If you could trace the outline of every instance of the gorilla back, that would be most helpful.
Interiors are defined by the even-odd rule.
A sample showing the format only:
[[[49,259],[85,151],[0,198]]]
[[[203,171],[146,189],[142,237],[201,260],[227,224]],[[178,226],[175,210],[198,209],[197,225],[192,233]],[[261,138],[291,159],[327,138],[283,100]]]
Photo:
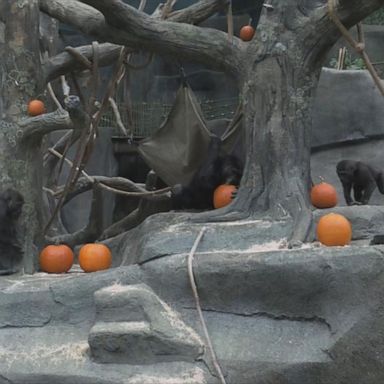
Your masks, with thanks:
[[[374,167],[360,161],[348,160],[342,160],[337,164],[336,169],[339,178],[342,184],[345,200],[347,205],[362,204],[368,204],[373,192],[377,186],[380,192],[384,195],[384,176],[382,172]],[[350,193],[353,188],[354,200],[352,198]]]
[[[17,222],[20,216],[24,202],[24,197],[17,191],[10,188],[0,192],[0,270],[0,275],[6,275],[18,272],[20,269],[23,256],[21,247],[18,241]]]

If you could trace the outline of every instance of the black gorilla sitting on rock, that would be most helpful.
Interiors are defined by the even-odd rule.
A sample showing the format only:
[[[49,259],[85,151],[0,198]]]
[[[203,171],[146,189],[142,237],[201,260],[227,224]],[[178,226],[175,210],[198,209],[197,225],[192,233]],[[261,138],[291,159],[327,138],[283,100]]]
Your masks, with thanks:
[[[7,189],[0,193],[0,256],[0,275],[6,275],[18,272],[23,256],[21,247],[18,241],[17,231],[16,227],[17,221],[21,213],[24,202],[23,196],[15,190],[11,189]]]
[[[242,177],[243,165],[241,161],[237,156],[225,154],[221,148],[221,139],[217,137],[213,137],[210,144],[207,157],[191,181],[188,185],[175,185],[172,189],[172,208],[177,210],[182,209],[191,209],[202,210],[213,209],[213,194],[215,189],[222,184],[232,184],[238,186]]]

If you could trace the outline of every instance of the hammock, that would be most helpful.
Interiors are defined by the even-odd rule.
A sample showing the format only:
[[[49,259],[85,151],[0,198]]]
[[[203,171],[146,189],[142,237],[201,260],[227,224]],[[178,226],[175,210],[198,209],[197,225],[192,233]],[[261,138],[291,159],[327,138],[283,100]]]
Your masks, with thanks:
[[[149,137],[142,140],[138,143],[138,151],[144,160],[167,185],[171,186],[177,184],[188,184],[207,156],[210,142],[214,134],[210,132],[206,125],[200,106],[195,96],[190,88],[187,84],[183,84],[178,90],[174,104],[168,116],[156,132]],[[234,117],[221,137],[223,151],[230,154],[238,141],[242,139],[242,115],[241,108],[238,109]]]

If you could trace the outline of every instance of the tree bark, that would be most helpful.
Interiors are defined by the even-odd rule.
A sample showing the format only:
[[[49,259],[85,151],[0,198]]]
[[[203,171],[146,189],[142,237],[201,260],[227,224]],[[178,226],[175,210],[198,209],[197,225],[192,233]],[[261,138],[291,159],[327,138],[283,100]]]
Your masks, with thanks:
[[[34,270],[37,257],[37,247],[41,242],[40,230],[41,226],[42,192],[42,161],[39,138],[34,138],[25,142],[21,142],[22,132],[16,122],[25,115],[29,99],[35,98],[41,93],[39,49],[38,43],[39,29],[39,10],[37,0],[24,1],[6,0],[1,0],[1,7],[3,11],[4,35],[0,40],[0,64],[1,68],[0,85],[0,184],[2,189],[7,186],[11,186],[23,194],[25,201],[22,218],[23,234],[22,242],[24,255],[24,271],[31,274]]]

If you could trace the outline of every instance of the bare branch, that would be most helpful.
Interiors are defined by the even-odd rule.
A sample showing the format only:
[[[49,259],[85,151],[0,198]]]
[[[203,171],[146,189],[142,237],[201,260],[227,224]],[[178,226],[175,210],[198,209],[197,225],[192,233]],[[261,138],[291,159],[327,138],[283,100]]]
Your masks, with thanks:
[[[128,136],[128,132],[123,123],[121,117],[118,107],[116,103],[112,97],[109,97],[109,102],[111,106],[113,112],[115,116],[116,122],[117,125],[121,132],[124,136]]]
[[[97,41],[93,41],[92,44],[92,49],[93,53],[92,60],[92,65],[91,69],[92,79],[91,93],[89,97],[88,104],[88,110],[92,116],[95,112],[96,107],[95,107],[97,99],[97,95],[99,82],[99,45]],[[95,129],[97,133],[97,125]],[[99,111],[100,114],[103,111]]]
[[[105,23],[103,15],[95,9],[76,0],[39,0],[39,9],[50,16],[59,20],[64,23],[71,25],[78,26],[80,30],[86,34],[91,35],[97,34],[98,28],[102,35],[108,28]]]
[[[316,2],[307,2],[305,11],[298,7],[297,14],[294,19],[301,22],[291,23],[300,29],[300,35],[303,39],[297,41],[297,45],[301,50],[305,54],[303,64],[309,66],[307,68],[316,67],[318,62],[324,61],[324,55],[336,42],[341,37],[341,32],[332,19],[328,16],[328,0],[323,0]],[[373,0],[360,2],[360,0],[338,0],[338,5],[334,10],[337,14],[341,22],[347,30],[384,4],[384,0]],[[319,42],[308,51],[307,43],[315,40]],[[308,17],[304,22],[303,12]],[[281,7],[281,3],[277,3],[277,7]]]
[[[227,69],[231,72],[235,72],[239,65],[237,54],[241,44],[237,38],[232,44],[228,42],[225,33],[214,29],[201,28],[190,25],[179,25],[180,22],[197,22],[207,18],[213,13],[227,4],[227,0],[204,0],[195,5],[171,15],[167,20],[176,21],[178,23],[156,19],[130,6],[115,0],[106,2],[99,0],[90,0],[79,2],[71,0],[66,0],[65,4],[59,0],[40,0],[40,9],[52,16],[75,27],[81,31],[97,38],[101,41],[108,41],[138,49],[145,49],[158,53],[174,55],[182,59],[203,63],[210,67],[218,69]],[[82,3],[87,3],[103,11],[108,20],[108,26],[101,13]],[[193,15],[198,15],[197,19]]]
[[[123,43],[130,46],[132,39],[140,41],[140,46],[152,51],[175,55],[180,58],[204,63],[209,66],[214,66],[235,73],[238,67],[237,57],[240,49],[240,43],[239,39],[234,39],[233,43],[228,42],[226,33],[215,29],[202,28],[191,25],[177,23],[155,19],[146,14],[135,9],[119,0],[111,0],[107,2],[100,0],[81,0],[82,2],[92,6],[102,12],[108,24],[125,32],[130,38]]]
[[[171,12],[173,8],[173,7],[177,1],[178,0],[166,0],[166,2],[163,7],[162,9],[162,13],[161,18],[164,19],[168,18],[168,17]]]
[[[115,193],[131,197],[142,197],[151,200],[160,200],[168,198],[166,194],[170,191],[169,187],[158,190],[149,190],[145,189],[139,184],[125,178],[118,177],[96,176],[90,176],[83,170],[80,172],[85,176],[78,179],[74,190],[69,193],[65,203],[77,195],[91,189],[94,183],[98,183],[99,187]],[[48,151],[55,156],[61,159],[71,167],[75,165],[67,158],[52,148],[51,147]],[[61,186],[56,189],[55,196],[61,195],[65,189],[65,186]]]
[[[70,167],[73,167],[73,165],[72,161],[71,161],[63,155],[58,152],[53,148],[49,148],[48,151],[50,153],[60,159],[64,159],[62,160],[67,163]],[[81,172],[92,184],[94,183],[94,179],[90,176],[83,170]],[[63,187],[61,192],[60,192],[61,194],[64,189],[64,187]],[[91,189],[91,188],[92,187],[88,188]],[[54,194],[57,195],[57,193]]]
[[[76,245],[85,243],[89,242],[93,242],[99,237],[103,230],[102,226],[103,204],[102,205],[103,198],[101,190],[96,183],[93,187],[93,194],[91,208],[88,222],[86,226],[82,229],[74,233],[61,235],[50,238],[47,237],[47,242],[57,244],[66,244],[72,247]]]
[[[26,140],[32,137],[42,136],[54,131],[61,130],[73,129],[74,127],[67,111],[61,110],[57,110],[57,111],[29,118],[22,120],[18,123],[22,131],[22,140]]]
[[[90,152],[88,150],[92,144],[93,136],[92,124],[90,124],[90,119],[87,113],[83,109],[79,97],[72,95],[64,99],[66,107],[73,122],[76,128],[82,130],[79,139],[79,143],[77,147],[74,159],[74,166],[72,167],[68,176],[64,192],[60,197],[50,219],[45,226],[44,233],[47,233],[47,231],[55,219],[63,204],[66,196],[76,182],[79,174],[85,165],[86,159]]]
[[[170,201],[169,197],[160,201],[155,201],[141,200],[137,208],[135,209],[128,215],[119,221],[114,223],[103,232],[99,239],[102,240],[116,236],[135,227],[144,221],[147,217],[156,213],[164,212],[169,211],[170,207]]]
[[[215,1],[209,0],[211,1],[200,1],[184,9],[172,12],[168,18],[169,21],[180,22],[197,25],[207,19],[207,15],[211,15],[219,11],[226,9],[230,0],[223,0]]]
[[[164,194],[156,197],[156,200],[141,199],[139,202],[138,207],[121,220],[113,224],[104,231],[100,238],[101,239],[110,238],[135,227],[145,220],[149,216],[156,213],[168,211],[171,209],[171,201],[169,195]],[[147,175],[146,179],[145,188],[147,190],[152,190],[156,187],[157,177],[154,171],[150,171]],[[157,190],[156,193],[161,192]]]
[[[80,177],[77,181],[73,191],[69,193],[65,201],[67,202],[79,194],[87,191],[91,189],[94,182],[98,182],[100,187],[112,192],[129,197],[141,197],[147,200],[151,200],[155,201],[168,199],[170,188],[164,188],[159,190],[149,191],[143,188],[143,186],[128,179],[120,177],[92,176],[85,174],[84,177]],[[64,186],[61,186],[56,189],[55,196],[61,194],[64,190]]]
[[[70,93],[70,88],[66,80],[64,75],[60,76],[60,78],[62,87],[63,95],[66,97],[68,97]]]
[[[352,0],[338,0],[338,4],[337,11],[341,21],[347,28],[349,28],[356,24],[369,15],[374,11],[378,9],[384,5],[384,0],[372,0],[368,1]]]
[[[49,81],[58,77],[71,71],[88,69],[84,62],[78,61],[73,55],[68,52],[63,52],[51,58],[44,63],[43,70],[45,81]],[[105,43],[99,45],[99,66],[106,66],[112,64],[118,59],[121,48],[121,46],[115,44]],[[75,49],[81,56],[86,58],[89,62],[92,58],[93,53],[91,44],[86,46],[78,47]]]
[[[105,229],[98,240],[103,240],[111,238],[116,236],[137,226],[141,222],[140,219],[141,201],[136,209],[135,209],[122,219],[117,222],[113,223],[112,225]]]
[[[80,52],[79,52],[77,48],[74,48],[70,46],[69,46],[65,48],[65,51],[69,53],[75,59],[81,63],[86,69],[90,70],[92,69],[92,65],[91,61],[87,58]],[[92,46],[92,52],[93,50],[93,44]]]
[[[57,98],[54,92],[51,84],[49,83],[48,82],[47,87],[48,91],[53,101],[59,110],[64,110],[64,109]]]

